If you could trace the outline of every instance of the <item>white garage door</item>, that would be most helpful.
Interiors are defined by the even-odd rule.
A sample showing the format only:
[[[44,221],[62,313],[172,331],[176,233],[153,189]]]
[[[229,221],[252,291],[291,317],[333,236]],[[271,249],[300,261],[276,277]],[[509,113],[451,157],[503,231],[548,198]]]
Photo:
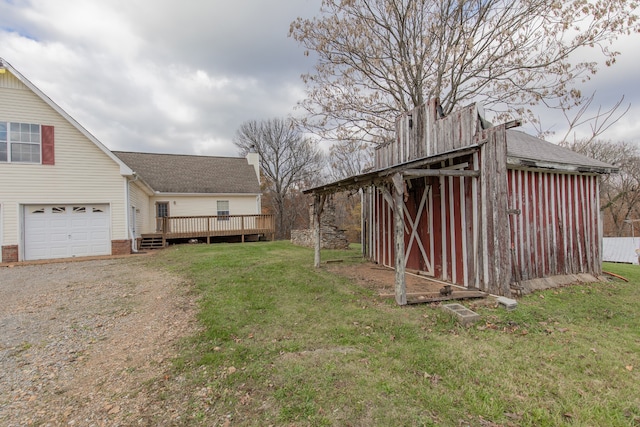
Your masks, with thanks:
[[[75,204],[73,205],[58,205],[54,206],[36,205],[25,206],[25,238],[25,260],[32,260],[73,257],[80,256],[105,255],[111,254],[110,230],[109,231],[110,218],[108,205],[91,205]]]

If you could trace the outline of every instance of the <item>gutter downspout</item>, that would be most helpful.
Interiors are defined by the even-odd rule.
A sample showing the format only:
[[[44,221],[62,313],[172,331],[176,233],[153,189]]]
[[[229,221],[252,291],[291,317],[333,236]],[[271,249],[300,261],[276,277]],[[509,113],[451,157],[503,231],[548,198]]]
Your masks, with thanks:
[[[133,172],[134,179],[127,178],[126,193],[126,211],[127,225],[128,233],[131,238],[131,249],[133,253],[137,253],[138,251],[136,243],[136,237],[134,233],[133,229],[131,225],[130,214],[131,210],[130,197],[130,185],[132,182],[136,182],[138,179],[137,173]]]

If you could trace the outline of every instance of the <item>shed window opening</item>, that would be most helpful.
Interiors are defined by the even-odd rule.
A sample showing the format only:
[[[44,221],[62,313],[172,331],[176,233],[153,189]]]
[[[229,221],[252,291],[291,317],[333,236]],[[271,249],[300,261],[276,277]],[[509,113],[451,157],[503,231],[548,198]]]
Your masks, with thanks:
[[[6,122],[0,122],[0,162],[27,163],[41,163],[41,126],[37,124]]]
[[[230,213],[229,208],[229,201],[217,201],[217,217],[218,221],[228,221]]]

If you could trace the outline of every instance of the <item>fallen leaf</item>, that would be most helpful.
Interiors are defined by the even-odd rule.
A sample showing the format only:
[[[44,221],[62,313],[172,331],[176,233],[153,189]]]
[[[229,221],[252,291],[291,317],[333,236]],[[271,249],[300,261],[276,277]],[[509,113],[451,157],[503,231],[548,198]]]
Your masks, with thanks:
[[[633,366],[631,365],[627,365],[626,368],[626,370],[630,371],[629,372],[633,371]]]
[[[229,374],[232,374],[236,372],[238,370],[234,367],[232,366],[227,369],[227,370]]]

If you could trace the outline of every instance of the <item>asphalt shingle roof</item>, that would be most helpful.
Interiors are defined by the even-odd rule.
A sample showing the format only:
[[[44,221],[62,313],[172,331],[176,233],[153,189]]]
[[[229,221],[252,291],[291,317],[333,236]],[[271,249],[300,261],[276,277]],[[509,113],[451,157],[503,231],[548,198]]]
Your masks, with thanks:
[[[593,159],[568,149],[527,134],[517,130],[509,129],[507,132],[507,157],[514,158],[539,164],[542,163],[549,163],[560,164],[574,167],[578,169],[582,168],[609,171],[615,171],[617,168],[601,161]]]
[[[218,157],[187,155],[159,154],[115,151],[113,153],[127,165],[155,191],[165,193],[209,194],[213,193],[260,194],[260,186],[253,166],[249,164],[245,158]]]

